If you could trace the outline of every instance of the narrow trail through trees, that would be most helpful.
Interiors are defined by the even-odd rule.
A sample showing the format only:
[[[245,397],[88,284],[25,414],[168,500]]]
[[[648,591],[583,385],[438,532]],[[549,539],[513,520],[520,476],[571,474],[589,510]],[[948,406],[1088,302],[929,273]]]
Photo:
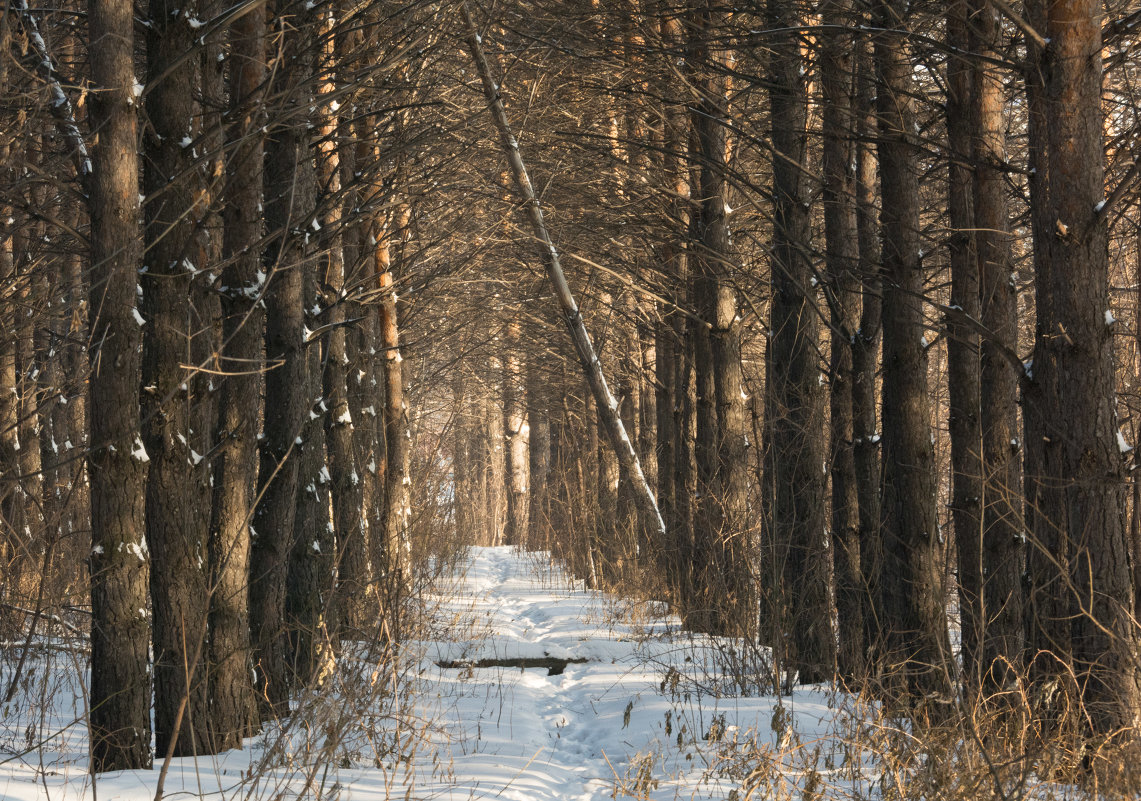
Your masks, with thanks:
[[[425,637],[404,643],[402,657],[389,667],[343,654],[342,677],[313,698],[299,698],[294,713],[236,749],[211,757],[174,757],[165,781],[166,796],[266,799],[306,795],[364,801],[397,798],[601,801],[612,797],[725,799],[763,778],[798,796],[810,763],[844,762],[847,707],[819,686],[804,686],[782,699],[760,691],[765,665],[742,656],[741,641],[686,634],[661,603],[632,601],[585,589],[541,554],[504,547],[472,548],[454,571],[437,580],[424,597],[432,613]],[[35,672],[61,684],[44,725],[59,730],[50,773],[38,775],[38,754],[0,759],[0,797],[20,801],[92,798],[85,727],[75,723],[83,699],[64,668],[37,663]],[[142,801],[154,799],[157,769],[109,773],[97,778],[97,798]],[[400,675],[394,707],[352,693],[362,686],[386,687],[386,676]],[[0,727],[6,742],[20,736],[23,723],[17,716]],[[853,781],[836,777],[836,797],[851,797]],[[344,681],[359,670],[363,683]]]

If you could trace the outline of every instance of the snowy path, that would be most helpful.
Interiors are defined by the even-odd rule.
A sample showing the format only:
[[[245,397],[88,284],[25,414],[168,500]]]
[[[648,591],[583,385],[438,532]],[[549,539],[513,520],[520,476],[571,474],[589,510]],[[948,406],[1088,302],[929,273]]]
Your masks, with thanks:
[[[523,799],[585,799],[611,796],[616,773],[626,762],[630,742],[644,739],[646,747],[654,744],[653,734],[628,717],[627,706],[643,694],[656,693],[662,674],[647,669],[635,634],[645,636],[617,617],[620,610],[602,596],[569,589],[558,575],[553,586],[540,586],[529,562],[507,549],[480,550],[451,604],[457,607],[469,602],[471,617],[483,625],[487,635],[479,639],[443,641],[430,653],[433,663],[528,658],[588,659],[588,663],[569,663],[561,675],[548,675],[548,668],[497,667],[439,670],[439,685],[451,688],[451,749],[457,783],[450,788],[432,787],[452,798],[487,795]]]
[[[393,701],[374,662],[357,662],[356,682],[323,691],[281,731],[269,731],[248,742],[245,749],[212,757],[174,760],[166,785],[167,798],[266,799],[319,798],[334,801],[378,801],[390,798],[602,801],[616,796],[655,799],[744,797],[774,789],[798,797],[805,764],[842,786],[844,761],[831,730],[838,717],[823,692],[804,689],[779,705],[771,695],[742,695],[734,678],[760,670],[743,664],[732,643],[682,635],[675,619],[654,617],[652,605],[633,604],[588,591],[547,565],[544,557],[503,548],[474,548],[460,575],[441,580],[427,599],[434,612],[430,638],[407,643],[401,664],[403,692]],[[82,716],[82,695],[68,661],[38,670],[51,689],[30,687],[27,703],[5,710],[0,725],[0,800],[94,798],[86,770],[86,730],[71,722]],[[158,770],[106,774],[98,778],[97,801],[150,801],[154,796]],[[474,666],[483,660],[569,660],[561,674],[545,667]],[[44,744],[21,754],[29,724]],[[351,687],[373,686],[372,699]],[[794,720],[796,736],[782,724]]]
[[[434,783],[421,788],[445,798],[566,799],[604,799],[627,793],[636,797],[665,798],[685,797],[724,798],[741,783],[710,768],[728,766],[737,749],[735,741],[771,746],[773,698],[738,698],[720,668],[729,658],[726,645],[680,636],[677,619],[650,617],[647,609],[587,591],[556,572],[539,580],[538,555],[522,556],[509,549],[476,549],[463,581],[450,592],[448,605],[460,622],[458,630],[473,630],[484,635],[445,638],[428,651],[445,711],[455,784]],[[498,667],[444,670],[434,663],[527,657],[590,660],[567,665],[562,675],[548,675],[547,669]],[[819,695],[799,703],[800,716],[831,718]]]

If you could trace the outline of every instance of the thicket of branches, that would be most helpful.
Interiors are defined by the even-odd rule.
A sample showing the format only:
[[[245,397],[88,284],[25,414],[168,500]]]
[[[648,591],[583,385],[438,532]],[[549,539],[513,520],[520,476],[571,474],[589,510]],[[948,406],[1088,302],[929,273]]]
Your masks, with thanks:
[[[67,632],[90,637],[93,769],[149,766],[152,697],[157,755],[218,752],[290,709],[291,695],[324,679],[348,639],[400,642],[403,606],[431,565],[475,543],[547,549],[593,586],[666,598],[691,630],[738,636],[770,649],[773,686],[837,678],[928,724],[965,718],[981,708],[1073,748],[1076,768],[1133,739],[1141,719],[1141,485],[1133,476],[1141,360],[1141,225],[1136,84],[1141,11],[1129,0],[719,2],[350,2],[103,0],[47,6],[9,0],[0,16],[0,393],[0,630],[9,698],[36,637]],[[561,258],[636,460],[589,388],[544,271]],[[511,154],[521,153],[553,247],[530,224]],[[640,472],[655,495],[664,533],[638,491]]]

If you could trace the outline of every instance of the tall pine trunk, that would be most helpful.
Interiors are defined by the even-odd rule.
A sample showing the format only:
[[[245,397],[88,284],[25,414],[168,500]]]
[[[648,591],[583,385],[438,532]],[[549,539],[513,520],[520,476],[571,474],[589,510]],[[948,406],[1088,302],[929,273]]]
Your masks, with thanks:
[[[301,3],[282,1],[275,10],[274,27],[283,42],[270,72],[276,77],[270,87],[271,123],[267,132],[265,167],[265,216],[270,233],[264,256],[269,277],[266,293],[266,372],[264,430],[259,449],[259,502],[255,516],[251,568],[250,613],[260,713],[264,719],[287,713],[290,683],[285,605],[288,558],[293,545],[298,479],[298,440],[308,413],[310,397],[300,389],[307,385],[308,367],[304,343],[303,274],[314,205],[315,179],[307,127],[309,100],[306,82],[312,73],[312,55],[306,32],[315,29],[315,15]]]
[[[882,284],[878,216],[875,200],[877,193],[877,169],[874,140],[876,125],[872,99],[874,95],[874,69],[866,37],[861,36],[856,41],[857,76],[855,105],[857,140],[855,144],[857,230],[861,300],[859,326],[852,344],[853,378],[853,447],[858,495],[860,565],[864,596],[864,618],[863,635],[865,666],[870,677],[877,671],[882,615],[880,588],[882,549],[879,529],[881,518],[881,478],[879,444],[881,438],[877,432],[878,376],[881,337]]]
[[[927,358],[922,306],[924,279],[920,248],[918,146],[914,112],[914,71],[909,56],[907,3],[902,0],[881,0],[876,6],[875,55],[878,81],[876,107],[878,114],[882,208],[883,274],[883,502],[882,511],[883,567],[881,579],[886,664],[897,666],[893,672],[915,700],[931,693],[948,695],[950,658],[935,493],[935,470],[927,386]]]
[[[378,578],[384,609],[392,635],[399,637],[399,603],[402,598],[407,570],[406,548],[411,511],[409,486],[410,434],[404,392],[403,359],[401,354],[398,298],[396,293],[394,256],[399,259],[411,214],[407,206],[402,206],[390,228],[377,237],[378,244],[375,249],[375,266],[377,285],[382,294],[380,302],[380,339],[383,349],[384,412],[383,417],[386,461],[383,523],[381,540],[383,547],[381,568]]]
[[[0,537],[0,564],[8,577],[14,574],[14,568],[21,555],[22,547],[19,534],[24,528],[22,521],[24,502],[22,486],[15,477],[19,475],[19,397],[17,387],[17,338],[14,331],[5,331],[0,337],[0,477]],[[0,203],[0,311],[6,320],[14,319],[17,312],[15,300],[16,273],[15,266],[15,221],[10,204]],[[7,183],[14,182],[14,171],[8,166],[12,155],[12,145],[6,141],[0,144],[0,179]],[[0,53],[8,54],[11,46],[11,26],[6,18],[0,25]],[[8,86],[9,58],[0,56],[0,85]],[[9,588],[5,581],[5,595]]]
[[[306,416],[294,449],[298,472],[294,533],[288,559],[285,607],[290,680],[298,687],[305,687],[321,675],[322,661],[331,655],[326,647],[325,612],[331,599],[333,554],[335,550],[334,524],[330,517],[330,488],[331,478],[326,459],[326,421],[330,408],[322,393],[323,377],[321,351],[318,340],[310,339],[303,348],[303,357],[306,362],[306,383],[293,390],[306,399]],[[318,276],[311,265],[303,267],[303,308],[307,310],[307,327],[318,324],[311,312],[319,308]]]
[[[91,145],[92,173],[89,196],[91,276],[88,305],[91,312],[91,377],[89,383],[89,474],[92,510],[91,599],[92,604],[90,714],[92,769],[98,772],[151,767],[151,741],[148,602],[149,557],[145,540],[144,496],[148,458],[140,436],[141,329],[136,304],[137,271],[141,266],[135,77],[133,63],[134,37],[133,4],[124,0],[91,0],[88,9],[92,83],[90,121],[98,136]]]
[[[252,244],[263,236],[262,203],[263,150],[261,94],[265,71],[265,8],[259,5],[235,20],[230,29],[230,123],[226,136],[233,153],[227,164],[226,204],[224,208],[223,269],[221,367],[228,375],[221,379],[214,484],[214,520],[210,552],[213,589],[211,598],[209,654],[211,709],[215,742],[220,750],[237,747],[256,727],[256,711],[251,676],[252,661],[249,624],[250,532],[257,479],[257,442],[264,357],[264,312],[259,300],[265,288],[261,254]]]
[[[770,453],[770,474],[765,478],[774,493],[771,512],[774,552],[781,566],[780,586],[769,588],[775,613],[780,617],[787,650],[783,657],[804,682],[816,682],[833,673],[835,657],[826,544],[823,398],[821,393],[815,278],[810,258],[810,209],[805,178],[807,163],[807,70],[801,54],[798,27],[803,22],[798,4],[771,0],[767,20],[774,30],[770,96],[773,155],[774,214],[771,317],[767,359],[766,416]]]
[[[853,357],[860,312],[859,249],[856,204],[855,112],[853,106],[856,62],[852,55],[856,42],[851,30],[856,17],[850,0],[834,0],[823,7],[822,23],[837,26],[821,41],[820,78],[824,105],[822,122],[825,133],[822,168],[828,299],[831,326],[830,349],[830,399],[831,531],[838,630],[837,668],[841,676],[854,680],[864,675],[864,618],[866,611],[860,553],[860,513],[855,453],[854,384],[856,378]]]
[[[1018,301],[1013,262],[1005,169],[1006,151],[1003,76],[984,57],[999,58],[1002,38],[998,12],[988,0],[971,0],[971,51],[981,55],[973,64],[971,107],[974,223],[980,294],[980,320],[987,333],[981,341],[980,408],[984,486],[982,512],[984,582],[982,589],[984,631],[981,645],[982,669],[994,689],[1005,688],[1021,666],[1023,642],[1022,576],[1025,558],[1017,411],[1021,367],[1010,359],[1018,344]]]
[[[696,146],[693,156],[698,166],[698,197],[693,242],[695,251],[694,304],[705,325],[688,326],[694,337],[697,410],[696,453],[698,498],[694,516],[694,583],[689,589],[692,597],[684,601],[687,626],[707,632],[744,634],[753,626],[755,594],[749,569],[751,527],[746,519],[747,505],[746,422],[740,356],[741,327],[734,284],[728,273],[732,258],[727,213],[728,89],[723,53],[713,41],[725,19],[726,9],[714,0],[692,15],[688,58],[692,81],[700,97],[690,113]]]
[[[952,313],[948,320],[948,369],[952,486],[951,511],[958,558],[958,582],[963,668],[969,683],[977,688],[981,672],[981,645],[984,633],[982,522],[983,484],[979,333],[972,325],[980,320],[979,278],[972,187],[973,177],[971,143],[972,68],[963,57],[947,61],[947,121],[950,162],[948,168],[948,214],[951,233],[949,244]],[[947,7],[947,45],[964,51],[968,46],[969,0],[956,0]]]
[[[322,338],[321,372],[327,464],[334,528],[323,525],[324,535],[313,537],[323,548],[318,560],[319,586],[322,600],[318,633],[321,645],[340,642],[336,632],[343,618],[351,632],[359,633],[375,618],[368,615],[368,589],[365,494],[365,464],[358,462],[354,442],[354,428],[367,414],[359,407],[353,410],[350,395],[350,371],[348,314],[360,309],[348,299],[346,274],[358,268],[360,257],[359,225],[352,225],[353,207],[346,205],[342,190],[356,180],[356,144],[350,138],[346,146],[337,147],[337,135],[351,132],[338,113],[337,101],[324,104],[319,176],[322,191],[321,228],[325,238],[325,251],[318,284],[323,326],[329,326]],[[332,75],[337,46],[351,48],[351,35],[332,36],[336,23],[332,15],[325,19],[326,62]],[[321,94],[330,96],[337,88],[332,79],[321,82]],[[353,354],[358,361],[369,357],[367,351]],[[330,582],[338,568],[336,593]],[[348,192],[357,201],[357,192]]]
[[[1046,38],[1046,49],[1033,51],[1028,77],[1030,140],[1035,170],[1031,199],[1035,246],[1037,324],[1031,376],[1024,395],[1027,454],[1027,514],[1033,541],[1029,550],[1028,647],[1036,677],[1043,680],[1074,675],[1091,735],[1106,735],[1134,729],[1141,716],[1141,679],[1136,658],[1139,645],[1134,615],[1130,554],[1124,524],[1124,469],[1115,412],[1115,382],[1108,291],[1108,264],[1102,132],[1101,4],[1091,0],[1037,1],[1027,4],[1030,21]]]
[[[202,317],[204,309],[195,302],[196,286],[213,266],[206,261],[202,178],[197,168],[198,148],[206,148],[196,100],[202,87],[198,60],[183,61],[182,54],[196,46],[193,27],[201,9],[197,3],[176,7],[168,0],[151,0],[147,31],[148,75],[154,78],[144,104],[150,123],[144,135],[144,163],[146,267],[141,280],[144,316],[147,322],[143,353],[143,439],[151,459],[146,496],[147,537],[152,556],[151,587],[153,622],[155,735],[156,752],[164,756],[172,744],[176,757],[206,752],[209,747],[209,718],[204,663],[208,607],[208,556],[211,507],[210,468],[213,434],[212,400],[207,376],[184,366],[196,364],[202,336],[207,338],[215,321]]]

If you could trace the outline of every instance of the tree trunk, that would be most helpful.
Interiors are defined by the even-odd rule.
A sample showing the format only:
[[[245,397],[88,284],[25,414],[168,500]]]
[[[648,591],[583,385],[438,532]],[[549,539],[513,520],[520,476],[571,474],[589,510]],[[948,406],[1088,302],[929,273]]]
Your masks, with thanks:
[[[199,146],[205,148],[196,99],[202,89],[199,61],[182,59],[195,45],[196,34],[190,24],[200,16],[197,2],[175,9],[168,0],[151,0],[147,30],[148,75],[154,78],[144,104],[150,123],[143,138],[147,268],[142,279],[144,317],[148,322],[143,353],[143,399],[144,441],[151,460],[146,496],[147,537],[152,556],[151,586],[153,627],[155,731],[156,753],[165,754],[174,738],[174,756],[188,756],[209,751],[209,721],[204,662],[208,607],[208,555],[211,506],[210,463],[213,435],[212,402],[206,376],[182,365],[195,365],[200,337],[209,337],[213,323],[194,302],[199,274],[214,267],[205,263],[201,174],[196,167]]]
[[[334,523],[331,518],[330,493],[331,476],[326,457],[326,427],[331,408],[327,399],[322,396],[323,376],[320,341],[310,340],[303,351],[307,366],[305,385],[294,389],[307,400],[307,414],[294,450],[298,465],[298,487],[293,537],[286,581],[286,628],[289,638],[288,660],[291,680],[298,689],[309,686],[322,677],[323,661],[332,655],[326,645],[329,641],[325,615],[333,588],[333,558],[336,547]],[[303,283],[303,307],[310,318],[305,327],[318,326],[312,311],[320,308],[318,280],[315,269],[305,264]]]
[[[249,244],[261,240],[263,230],[261,208],[263,164],[261,93],[265,72],[265,8],[259,5],[235,20],[230,29],[230,126],[226,135],[233,152],[227,168],[227,201],[224,208],[223,282],[227,288],[222,295],[222,369],[229,374],[221,379],[214,484],[214,519],[210,551],[213,591],[211,598],[209,653],[212,732],[219,751],[237,747],[256,727],[256,707],[250,678],[252,665],[249,622],[250,531],[257,478],[257,442],[264,357],[264,311],[258,302],[265,288],[261,254]]]
[[[283,3],[277,10],[274,26],[283,38],[280,54],[270,70],[277,78],[271,89],[282,93],[273,107],[279,124],[267,131],[265,167],[265,217],[270,231],[265,256],[269,282],[264,298],[266,309],[266,371],[264,435],[260,443],[258,489],[261,500],[256,510],[251,562],[250,617],[255,656],[260,714],[265,718],[287,714],[290,682],[285,611],[288,558],[293,545],[298,481],[297,445],[309,408],[307,393],[297,391],[307,384],[308,367],[304,342],[303,267],[314,206],[314,172],[306,126],[309,98],[304,83],[312,73],[311,49],[304,38],[315,22],[312,12],[295,3]]]
[[[64,490],[68,505],[63,528],[68,535],[75,537],[76,552],[69,553],[64,549],[67,559],[76,564],[76,575],[81,575],[79,565],[86,563],[91,546],[91,516],[90,481],[86,474],[85,459],[75,457],[86,450],[88,441],[88,377],[86,344],[89,340],[87,313],[85,269],[87,254],[80,249],[68,256],[62,266],[61,296],[70,316],[65,325],[67,340],[62,349],[61,372],[70,378],[65,385],[66,411],[68,438],[57,441],[61,454],[68,462],[68,484]],[[77,207],[71,220],[77,221],[87,216]]]
[[[1136,659],[1138,650],[1128,546],[1124,524],[1124,469],[1115,414],[1115,383],[1108,295],[1107,223],[1105,218],[1102,128],[1101,4],[1090,0],[1045,3],[1027,3],[1030,21],[1047,39],[1046,49],[1033,51],[1028,76],[1031,145],[1037,174],[1031,198],[1035,245],[1037,327],[1031,377],[1024,395],[1027,453],[1028,515],[1033,542],[1029,555],[1028,644],[1038,678],[1066,677],[1071,661],[1090,734],[1107,735],[1133,730],[1141,714],[1141,677]]]
[[[40,563],[44,547],[43,486],[40,415],[42,396],[40,371],[36,368],[36,330],[43,313],[41,306],[49,297],[37,298],[38,271],[33,266],[38,244],[33,239],[43,240],[43,224],[30,218],[17,228],[14,244],[17,310],[11,328],[16,344],[16,368],[19,428],[19,449],[18,472],[24,504],[21,530],[27,538],[34,564]],[[42,205],[43,192],[37,188],[30,190],[33,204]],[[36,159],[32,153],[27,158]]]
[[[124,0],[91,0],[88,9],[92,86],[90,121],[99,134],[91,149],[93,171],[89,196],[91,264],[89,307],[92,311],[89,395],[89,471],[92,505],[91,599],[92,603],[90,716],[92,769],[97,772],[151,767],[149,643],[148,602],[149,557],[145,540],[144,493],[148,458],[139,433],[140,330],[136,300],[137,272],[141,266],[135,80],[133,64],[133,4]]]
[[[1141,610],[1141,478],[1136,475],[1138,454],[1135,445],[1132,453],[1134,462],[1132,473],[1132,504],[1130,527],[1134,559],[1133,566],[1134,602],[1136,610]],[[1133,278],[1135,287],[1134,298],[1134,358],[1133,367],[1136,385],[1141,387],[1141,208],[1139,206],[1134,248],[1134,267]],[[1134,442],[1136,442],[1141,426],[1134,426]]]
[[[506,509],[506,478],[505,473],[503,415],[499,388],[502,372],[500,360],[493,357],[489,362],[483,388],[477,402],[478,432],[476,451],[480,474],[480,506],[481,533],[479,544],[487,546],[497,546],[502,544]]]
[[[661,483],[656,455],[658,450],[658,421],[656,383],[657,367],[656,369],[657,353],[651,328],[647,326],[638,326],[637,342],[641,348],[641,373],[638,377],[640,396],[640,417],[638,429],[638,454],[643,463],[647,481],[657,496],[661,494]],[[653,564],[654,554],[662,547],[645,520],[639,519],[638,540],[641,564],[648,567]]]
[[[669,304],[663,310],[656,338],[658,390],[658,471],[660,492],[669,539],[657,548],[674,603],[689,594],[684,588],[689,576],[692,533],[693,428],[687,415],[693,410],[689,392],[693,376],[690,338],[685,327],[692,324],[680,311],[688,299],[688,257],[686,250],[690,221],[687,141],[689,126],[685,105],[666,101],[662,111],[663,144],[662,169],[670,199],[665,211],[673,232],[661,250],[661,259],[667,287],[665,297]],[[663,47],[683,47],[685,41],[681,21],[676,14],[663,13],[659,27]],[[677,77],[671,76],[663,82],[662,95],[668,98],[677,91]]]
[[[383,294],[380,303],[380,338],[384,351],[383,375],[385,400],[384,409],[384,437],[386,446],[385,499],[382,534],[383,560],[381,574],[378,578],[381,595],[391,632],[399,638],[398,611],[407,572],[406,555],[409,519],[411,514],[409,484],[410,434],[405,400],[397,300],[392,249],[394,245],[399,247],[405,236],[411,213],[405,205],[390,229],[377,237],[375,269],[378,287]]]
[[[951,272],[951,306],[954,311],[948,318],[948,371],[952,484],[951,511],[956,545],[963,671],[971,688],[978,688],[982,672],[982,652],[986,618],[983,594],[982,510],[983,490],[980,365],[979,334],[971,324],[980,320],[979,268],[976,252],[976,231],[973,209],[971,136],[972,71],[969,61],[952,57],[947,64],[947,122],[950,157],[948,180],[949,252]],[[953,0],[947,11],[947,45],[964,51],[968,46],[969,0]]]
[[[474,410],[468,379],[462,364],[456,364],[452,380],[453,411],[452,432],[452,472],[453,478],[452,487],[453,519],[455,527],[455,543],[460,544],[472,544],[475,530],[477,507],[475,501],[477,494],[474,466],[475,441]]]
[[[622,320],[618,327],[621,339],[627,346],[619,388],[619,414],[632,442],[639,443],[641,436],[641,350],[635,327]],[[615,547],[618,554],[618,568],[623,580],[630,580],[636,567],[639,544],[639,519],[634,488],[629,475],[620,469]],[[627,295],[627,314],[634,310],[631,296]]]
[[[695,541],[696,507],[698,476],[696,460],[697,416],[695,328],[701,323],[677,314],[674,318],[674,328],[678,351],[675,367],[673,403],[672,407],[673,429],[676,433],[674,461],[672,469],[676,507],[677,526],[670,545],[675,548],[676,572],[674,579],[676,592],[683,609],[694,591],[696,545]],[[682,295],[678,301],[691,302],[692,296],[689,265],[693,264],[692,250],[678,258],[678,272]]]
[[[505,544],[518,547],[526,547],[528,496],[528,439],[525,389],[522,364],[518,351],[520,344],[518,323],[510,323],[504,340],[506,348],[503,359],[503,371],[504,441],[505,472],[507,479],[507,516],[504,540]]]
[[[587,539],[584,546],[586,585],[591,589],[601,589],[604,572],[604,559],[600,547],[599,530],[602,524],[601,519],[604,514],[604,499],[609,493],[604,493],[604,474],[608,471],[605,465],[602,441],[604,433],[599,423],[593,396],[588,395],[584,400],[583,420],[586,431],[587,448],[579,460],[580,470],[580,496],[583,502],[591,511],[592,517],[585,528]],[[607,488],[610,482],[605,480]]]
[[[527,385],[527,408],[529,431],[529,460],[528,473],[529,477],[528,546],[533,549],[543,549],[549,551],[551,547],[551,419],[553,414],[548,393],[544,391],[544,375],[536,362],[528,364]]]
[[[383,407],[383,385],[378,379],[377,304],[359,300],[360,293],[371,288],[373,263],[371,248],[367,245],[368,223],[357,213],[363,202],[359,171],[370,159],[371,149],[358,134],[362,122],[345,119],[341,124],[341,135],[350,144],[339,151],[344,222],[341,229],[344,283],[348,297],[341,301],[347,318],[357,320],[345,333],[345,390],[352,423],[350,428],[353,464],[360,479],[357,515],[358,533],[356,537],[339,535],[337,543],[337,590],[334,608],[336,626],[356,630],[366,622],[366,610],[372,605],[375,619],[377,597],[369,567],[379,567],[374,540],[380,536],[382,527],[378,519],[383,499],[383,438],[380,423]],[[346,32],[346,48],[360,47],[358,31]],[[344,474],[340,465],[331,468],[342,474],[333,476],[335,495],[338,481],[351,480],[351,473]],[[334,451],[342,446],[332,440],[338,434],[330,434],[330,457],[335,460],[342,458]],[[334,635],[333,644],[337,647],[340,638]],[[351,507],[351,501],[346,498],[343,505]]]
[[[841,676],[856,680],[864,676],[864,636],[865,597],[860,558],[860,515],[854,443],[853,352],[859,320],[860,283],[856,207],[855,113],[852,105],[855,88],[855,36],[850,32],[856,19],[851,0],[837,0],[824,7],[822,23],[837,27],[822,40],[820,76],[824,106],[822,124],[825,132],[823,160],[827,283],[831,324],[830,351],[830,443],[832,520],[831,531],[838,630],[837,668]]]
[[[880,535],[881,509],[881,471],[879,455],[880,436],[877,431],[877,380],[881,341],[882,282],[878,216],[875,199],[877,195],[877,165],[875,155],[874,68],[865,36],[857,39],[856,130],[856,195],[859,274],[862,286],[862,298],[859,327],[852,346],[853,374],[853,447],[858,495],[860,564],[864,591],[864,622],[863,633],[865,664],[870,678],[878,671],[878,647],[882,639],[881,623],[884,619],[880,589],[882,546]]]
[[[696,143],[695,157],[699,166],[699,207],[696,212],[694,304],[706,325],[689,327],[694,332],[697,391],[697,425],[696,448],[699,496],[694,529],[695,598],[689,599],[685,621],[689,627],[708,632],[744,634],[753,626],[753,594],[749,572],[750,536],[746,520],[747,505],[746,424],[740,358],[740,327],[735,290],[728,274],[731,252],[727,219],[728,87],[723,71],[724,54],[708,40],[725,20],[725,11],[717,2],[709,2],[692,16],[688,56],[692,79],[701,99],[690,112]]]
[[[337,149],[335,136],[346,126],[339,124],[334,102],[325,107],[319,170],[323,196],[321,228],[326,236],[323,274],[319,282],[320,305],[325,309],[320,323],[329,327],[322,338],[323,419],[327,453],[327,465],[333,513],[333,535],[318,561],[319,588],[322,598],[317,644],[339,640],[336,630],[343,619],[350,635],[363,633],[376,617],[369,614],[368,572],[363,479],[365,464],[357,462],[354,446],[354,429],[368,413],[352,407],[349,389],[350,363],[346,315],[350,305],[355,313],[360,307],[350,303],[346,290],[346,272],[360,257],[357,226],[345,226],[344,217],[354,215],[354,209],[341,207],[342,178],[355,182],[355,143]],[[345,44],[333,36],[334,21],[330,16],[324,23],[327,40],[326,63],[331,63],[335,57],[334,42]],[[321,94],[333,93],[337,85],[330,79],[321,84]],[[329,584],[335,568],[339,568],[335,599]],[[340,160],[347,156],[354,172],[344,171]],[[355,355],[357,360],[368,357],[367,351]]]
[[[787,642],[788,668],[799,672],[801,682],[812,683],[831,675],[835,666],[826,531],[823,435],[824,429],[814,271],[810,261],[810,208],[803,176],[807,166],[807,101],[806,68],[801,56],[798,29],[802,21],[796,5],[771,0],[768,13],[769,26],[781,32],[774,37],[770,95],[773,150],[774,215],[771,318],[767,360],[766,411],[772,475],[765,480],[773,487],[772,528],[776,557],[781,565],[781,586],[770,588]]]
[[[902,0],[883,0],[877,4],[875,55],[879,82],[876,105],[879,116],[879,153],[882,199],[884,365],[882,403],[884,490],[882,513],[883,563],[881,586],[885,633],[885,664],[899,666],[893,672],[916,701],[932,693],[945,697],[949,691],[948,668],[950,657],[944,602],[945,598],[935,500],[935,479],[927,384],[927,360],[922,309],[923,271],[920,251],[918,150],[915,130],[913,66],[908,56],[906,5]]]
[[[15,330],[6,330],[0,337],[0,565],[7,576],[15,576],[15,566],[21,558],[23,525],[24,495],[19,477],[19,398],[17,386],[17,338]],[[0,203],[0,312],[5,320],[14,320],[17,315],[15,253],[14,241],[16,225],[11,206]],[[10,23],[5,18],[0,24],[0,70],[0,85],[7,86],[11,43]],[[12,146],[5,140],[0,146],[0,180],[9,185],[15,181],[14,171],[9,168]],[[4,593],[11,589],[5,581]]]
[[[323,376],[325,403],[329,411],[324,415],[335,534],[335,547],[340,556],[336,610],[350,632],[360,633],[376,617],[369,615],[369,584],[365,520],[364,486],[362,474],[369,466],[357,464],[354,443],[354,431],[357,421],[351,409],[349,393],[347,333],[344,323],[346,302],[342,300],[343,276],[337,275],[342,268],[330,264],[326,276],[326,302],[331,304],[326,314],[326,324],[335,326],[326,334]]]
[[[619,488],[621,480],[621,471],[618,457],[607,438],[604,417],[599,413],[594,419],[598,430],[595,436],[598,471],[596,493],[597,501],[593,551],[596,557],[595,569],[600,580],[609,583],[617,579],[619,575],[618,567],[621,554],[618,540],[619,524]],[[610,305],[610,295],[604,292],[599,301],[604,308]],[[598,338],[601,352],[605,350],[605,341]]]
[[[1023,645],[1022,577],[1025,558],[1017,419],[1019,383],[1022,371],[1007,356],[1018,348],[1018,301],[1011,252],[1011,238],[1005,170],[1006,153],[1003,79],[996,67],[980,58],[974,60],[971,108],[974,222],[980,291],[980,319],[987,334],[981,341],[981,385],[980,406],[982,437],[983,513],[983,613],[982,668],[993,689],[1005,688],[1020,670]],[[984,57],[1000,58],[1001,28],[995,8],[986,0],[971,0],[972,14],[970,50]]]

